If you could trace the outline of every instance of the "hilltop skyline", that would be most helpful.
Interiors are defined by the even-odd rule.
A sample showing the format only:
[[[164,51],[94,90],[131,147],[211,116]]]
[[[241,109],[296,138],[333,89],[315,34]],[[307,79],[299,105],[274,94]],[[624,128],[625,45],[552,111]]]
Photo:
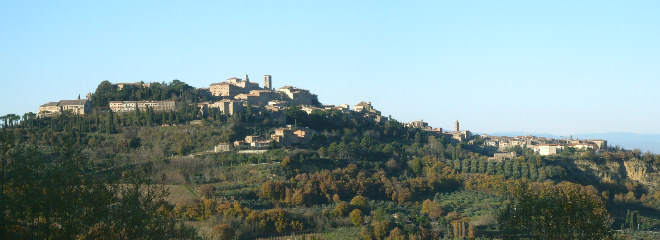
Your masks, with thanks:
[[[591,3],[487,3],[475,4],[423,3],[419,4],[347,3],[238,3],[162,4],[158,2],[82,3],[1,3],[0,30],[7,35],[0,40],[0,76],[5,84],[0,92],[5,103],[0,108],[0,114],[35,112],[40,104],[61,99],[72,99],[94,91],[99,82],[106,80],[113,82],[167,82],[178,79],[196,87],[206,87],[210,84],[247,73],[256,79],[266,74],[272,75],[274,87],[290,85],[308,89],[319,96],[319,101],[325,104],[355,104],[361,101],[371,101],[378,110],[403,122],[422,119],[435,127],[450,128],[457,119],[465,129],[485,133],[511,131],[567,135],[585,133],[624,132],[660,134],[658,105],[660,101],[653,91],[660,86],[659,52],[660,32],[655,24],[660,19],[653,11],[659,3],[649,1],[632,3],[595,2]]]

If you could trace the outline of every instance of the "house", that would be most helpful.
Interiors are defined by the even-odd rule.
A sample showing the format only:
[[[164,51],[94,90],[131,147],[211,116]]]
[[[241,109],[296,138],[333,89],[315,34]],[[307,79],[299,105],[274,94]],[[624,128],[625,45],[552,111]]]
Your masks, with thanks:
[[[564,147],[562,145],[556,144],[543,144],[535,146],[534,150],[543,156],[554,155],[561,153]]]
[[[275,133],[271,135],[271,139],[285,146],[296,144],[307,144],[311,140],[312,130],[305,128],[296,129],[295,132],[290,125],[285,128],[279,128],[275,129]]]
[[[214,152],[227,152],[231,151],[231,145],[229,143],[223,142],[221,143],[220,143],[214,148]]]

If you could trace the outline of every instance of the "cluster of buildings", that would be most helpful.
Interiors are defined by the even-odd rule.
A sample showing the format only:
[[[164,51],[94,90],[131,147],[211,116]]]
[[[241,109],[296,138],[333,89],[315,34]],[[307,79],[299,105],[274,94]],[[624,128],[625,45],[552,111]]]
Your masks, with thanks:
[[[291,125],[284,127],[275,129],[274,134],[271,135],[269,140],[261,137],[262,136],[246,136],[244,140],[234,141],[233,145],[227,142],[223,142],[214,147],[214,152],[226,152],[231,151],[232,148],[266,148],[270,146],[273,141],[283,146],[289,146],[293,145],[306,144],[310,142],[313,130],[302,127],[294,129]]]
[[[483,145],[489,147],[497,149],[497,153],[505,153],[512,148],[517,146],[531,149],[540,155],[546,156],[559,154],[565,149],[570,147],[579,150],[591,149],[592,150],[601,150],[607,148],[607,140],[594,139],[584,140],[568,138],[570,139],[559,139],[531,136],[520,136],[514,137],[481,135],[481,137],[484,141]]]
[[[295,144],[307,144],[311,140],[312,130],[307,128],[301,128],[293,129],[291,125],[286,126],[288,127],[283,128],[279,128],[275,129],[275,133],[271,135],[271,139],[277,142],[281,145],[285,146],[289,146]]]
[[[473,135],[469,130],[465,130],[461,131],[460,126],[459,120],[455,122],[455,131],[445,131],[441,128],[433,128],[426,122],[422,120],[416,121],[412,121],[405,124],[403,126],[414,128],[419,128],[424,130],[432,135],[439,136],[445,135],[450,137],[459,141],[464,141],[472,139]]]
[[[513,137],[480,135],[485,147],[496,149],[496,151],[491,159],[501,160],[510,159],[517,157],[516,153],[508,150],[514,147],[519,146],[519,147],[532,149],[534,152],[544,156],[560,154],[565,149],[569,147],[578,150],[583,150],[588,149],[595,150],[599,150],[607,148],[607,141],[598,139],[581,140],[579,139],[559,139],[531,136],[521,136]],[[454,131],[443,131],[442,128],[433,128],[426,122],[420,120],[418,121],[412,121],[405,124],[406,127],[419,128],[424,130],[434,135],[439,136],[444,135],[460,141],[468,141],[468,144],[474,144],[473,134],[467,130],[460,131],[460,123],[456,121]]]

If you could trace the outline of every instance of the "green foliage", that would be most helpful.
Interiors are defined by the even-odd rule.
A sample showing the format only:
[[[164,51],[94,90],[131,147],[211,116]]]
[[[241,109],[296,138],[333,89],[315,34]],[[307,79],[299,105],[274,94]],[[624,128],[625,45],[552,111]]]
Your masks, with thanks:
[[[354,210],[350,212],[349,216],[351,221],[354,226],[361,226],[364,220],[363,221],[362,211],[359,209],[354,209]]]
[[[0,235],[4,239],[97,239],[102,237],[109,239],[181,238],[193,237],[192,233],[184,228],[177,227],[176,221],[163,212],[170,207],[163,199],[168,193],[161,188],[144,184],[126,179],[130,184],[106,184],[94,174],[97,169],[78,151],[70,146],[57,147],[51,152],[32,146],[14,144],[15,140],[10,132],[3,130],[0,134],[0,152],[2,161],[0,181]]]
[[[603,239],[612,238],[613,234],[610,228],[612,221],[602,202],[593,188],[589,188],[576,184],[565,182],[557,185],[529,184],[522,184],[517,191],[514,200],[504,208],[498,218],[504,237],[527,237],[541,239]]]

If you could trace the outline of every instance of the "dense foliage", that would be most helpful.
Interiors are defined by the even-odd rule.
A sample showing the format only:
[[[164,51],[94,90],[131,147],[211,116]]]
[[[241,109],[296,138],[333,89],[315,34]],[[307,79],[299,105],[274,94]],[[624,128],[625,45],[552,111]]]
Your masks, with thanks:
[[[447,136],[407,127],[392,118],[377,122],[359,113],[334,110],[303,112],[300,107],[291,107],[276,113],[252,105],[246,113],[227,116],[214,109],[200,110],[195,103],[215,98],[176,79],[169,84],[133,85],[120,89],[108,82],[102,82],[90,99],[97,112],[83,116],[68,114],[38,118],[32,113],[3,116],[0,152],[2,156],[1,188],[2,238],[159,239],[175,238],[248,239],[293,235],[321,239],[393,239],[484,238],[599,239],[627,236],[653,238],[660,227],[660,191],[654,177],[660,167],[660,155],[612,148],[597,152],[569,149],[556,156],[541,156],[528,149],[513,147],[519,157],[501,161],[488,159],[493,150],[480,144],[484,140],[477,137],[471,141],[458,141]],[[245,153],[243,148],[221,153],[211,151],[218,143],[242,140],[248,135],[269,138],[274,129],[285,125],[312,130],[311,142],[285,148],[274,143],[264,149],[266,153]],[[171,112],[136,111],[131,113],[117,113],[102,111],[110,100],[175,100],[178,108]],[[631,176],[633,169],[644,176]]]

